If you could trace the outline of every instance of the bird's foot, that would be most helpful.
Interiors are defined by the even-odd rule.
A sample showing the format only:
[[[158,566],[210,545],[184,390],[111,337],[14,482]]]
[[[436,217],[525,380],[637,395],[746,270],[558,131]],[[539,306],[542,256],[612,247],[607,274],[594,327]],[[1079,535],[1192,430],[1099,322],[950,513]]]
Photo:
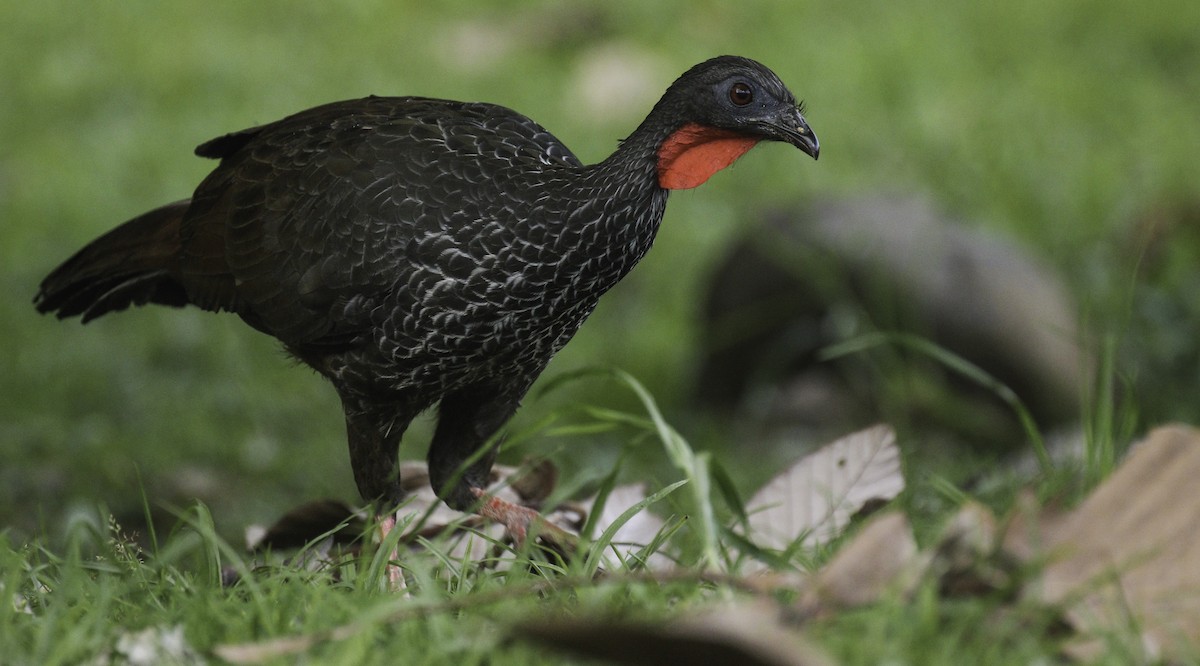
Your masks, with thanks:
[[[535,510],[489,495],[481,488],[471,488],[471,493],[482,502],[475,511],[479,515],[504,526],[519,549],[531,535],[539,540],[551,550],[565,557],[575,552],[578,546],[578,538],[574,535],[548,521]]]

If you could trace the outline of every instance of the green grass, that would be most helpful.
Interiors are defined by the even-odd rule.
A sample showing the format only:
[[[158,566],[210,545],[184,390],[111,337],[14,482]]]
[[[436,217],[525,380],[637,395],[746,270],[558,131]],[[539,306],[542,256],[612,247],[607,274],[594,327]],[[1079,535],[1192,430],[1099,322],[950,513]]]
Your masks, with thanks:
[[[0,525],[7,527],[0,551],[4,592],[28,597],[33,615],[0,603],[4,663],[76,663],[113,649],[122,633],[181,624],[188,642],[203,652],[218,643],[299,634],[362,621],[370,630],[313,649],[311,662],[536,663],[542,653],[505,637],[510,618],[545,613],[659,618],[740,593],[719,584],[615,582],[555,587],[555,577],[530,572],[439,574],[436,557],[414,558],[413,569],[431,572],[411,602],[381,593],[367,566],[342,582],[274,570],[257,575],[256,587],[221,588],[213,567],[245,558],[219,544],[301,502],[323,496],[354,498],[337,398],[324,383],[232,317],[163,309],[128,312],[82,327],[36,316],[29,303],[41,277],[83,243],[132,215],[187,195],[212,164],[190,156],[193,146],[211,137],[330,100],[372,94],[417,94],[503,103],[539,119],[587,161],[601,160],[636,125],[664,86],[686,67],[717,53],[740,53],[766,62],[804,99],[824,152],[816,164],[784,146],[761,147],[701,189],[674,194],[656,247],[628,280],[608,295],[580,334],[550,367],[547,380],[587,367],[623,367],[655,397],[662,419],[646,419],[640,396],[611,381],[577,381],[530,397],[512,429],[530,433],[510,455],[549,454],[562,467],[564,488],[597,488],[622,461],[621,480],[649,480],[653,490],[692,478],[664,502],[666,512],[689,516],[676,535],[691,563],[714,563],[733,485],[745,494],[795,451],[770,449],[689,406],[701,342],[697,321],[709,269],[768,205],[881,190],[925,193],[970,223],[1018,238],[1068,276],[1103,364],[1103,382],[1084,388],[1090,448],[1085,470],[1058,470],[1034,482],[1044,494],[1075,494],[1106,472],[1132,436],[1168,418],[1198,420],[1200,265],[1194,211],[1200,196],[1196,102],[1200,97],[1200,3],[1172,0],[1135,8],[1120,2],[897,3],[662,2],[504,3],[499,2],[169,3],[134,0],[79,8],[70,2],[0,2],[6,28],[0,48],[0,264]],[[1030,663],[1053,649],[1021,624],[978,627],[990,604],[924,598],[854,613],[821,626],[815,635],[848,663]],[[928,535],[997,452],[928,441],[910,431],[902,440],[911,489],[902,501]],[[616,103],[587,101],[578,90],[586,63],[611,54],[634,54],[649,72],[648,90],[619,88]],[[653,444],[664,422],[697,447],[688,461]],[[215,532],[190,508],[191,526],[178,526],[170,507],[192,507],[197,498],[211,515]],[[878,420],[909,423],[904,401],[883,401]],[[142,553],[107,528],[108,514],[137,534]],[[983,499],[1001,508],[1024,478],[989,491]],[[427,430],[422,424],[406,440],[406,455],[421,458]],[[1147,231],[1154,212],[1177,213],[1182,222]],[[161,533],[157,549],[147,545],[146,505]],[[613,412],[639,415],[621,427],[592,417]],[[425,608],[403,623],[385,619],[406,606]]]
[[[383,567],[394,540],[334,559],[335,564],[307,568],[277,554],[248,555],[219,536],[209,509],[200,503],[179,512],[171,534],[129,535],[111,515],[79,516],[67,525],[63,547],[0,538],[0,588],[12,595],[12,604],[0,604],[0,644],[5,646],[6,663],[70,664],[93,659],[133,660],[136,648],[156,650],[153,663],[199,663],[213,656],[245,663],[290,663],[299,656],[307,663],[393,663],[398,657],[418,663],[559,664],[568,658],[521,638],[521,627],[530,623],[644,623],[650,626],[743,599],[778,604],[781,614],[800,591],[794,584],[764,588],[761,577],[741,577],[745,541],[720,528],[714,516],[736,514],[739,498],[718,506],[718,494],[707,491],[708,463],[662,417],[643,386],[619,372],[614,379],[640,395],[648,417],[606,411],[575,427],[585,431],[604,424],[655,436],[684,477],[636,503],[602,533],[591,520],[584,529],[584,549],[566,561],[534,550],[510,551],[502,547],[477,560],[454,555],[447,541],[418,539],[403,546],[400,558],[408,582],[403,594],[389,589]],[[911,601],[888,597],[875,606],[796,624],[848,664],[898,659],[927,664],[954,664],[970,654],[973,663],[1022,663],[1056,649],[1052,609],[1012,602],[1001,595],[962,599],[942,599],[931,582],[922,586]],[[652,507],[672,513],[657,539],[622,565],[598,566],[621,523]],[[808,570],[828,556],[829,548],[768,557],[780,573]],[[671,571],[647,571],[640,563],[661,550],[680,565]],[[614,473],[601,482],[600,496],[605,498],[617,479]],[[684,524],[695,532],[690,538],[672,539]],[[685,499],[674,492],[687,484],[694,491]]]

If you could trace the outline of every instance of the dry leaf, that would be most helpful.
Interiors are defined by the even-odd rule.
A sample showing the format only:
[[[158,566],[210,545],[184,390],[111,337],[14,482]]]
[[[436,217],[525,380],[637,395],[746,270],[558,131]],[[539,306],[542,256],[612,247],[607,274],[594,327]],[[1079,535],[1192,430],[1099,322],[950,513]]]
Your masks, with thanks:
[[[802,537],[806,547],[828,542],[843,530],[857,511],[872,500],[889,501],[901,492],[905,485],[894,431],[888,425],[877,425],[838,440],[803,458],[773,479],[756,493],[747,504],[750,515],[751,538],[764,547],[783,550]]]
[[[693,666],[724,666],[732,663],[741,666],[828,666],[834,662],[822,652],[807,642],[793,629],[783,624],[778,607],[768,602],[723,606],[699,616],[665,624],[619,623],[586,620],[567,622],[541,620],[522,624],[515,628],[517,634],[563,651],[622,664],[644,664],[653,666],[675,663]]]
[[[1049,604],[1068,603],[1067,617],[1077,629],[1099,640],[1136,629],[1151,659],[1194,655],[1200,643],[1200,495],[1194,486],[1200,475],[1200,430],[1182,426],[1158,428],[1133,449],[1127,460],[1074,511],[1031,529],[1029,517],[1016,522],[1005,541],[1011,552],[1047,558],[1039,584],[1031,591]],[[1095,654],[1094,649],[1076,646],[1078,655]]]
[[[910,524],[905,514],[899,511],[889,511],[870,518],[858,533],[842,546],[829,562],[818,572],[806,588],[796,608],[802,617],[832,610],[866,605],[875,602],[889,589],[906,584],[908,577],[903,574],[917,570],[918,551]]]

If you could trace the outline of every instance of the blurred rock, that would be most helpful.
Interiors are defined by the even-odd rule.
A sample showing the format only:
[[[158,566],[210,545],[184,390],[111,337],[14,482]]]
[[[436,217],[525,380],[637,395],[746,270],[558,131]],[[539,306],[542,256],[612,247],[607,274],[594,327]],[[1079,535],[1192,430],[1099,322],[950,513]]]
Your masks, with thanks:
[[[699,397],[707,406],[762,415],[770,423],[830,429],[879,418],[879,404],[884,403],[933,422],[954,421],[950,429],[995,441],[1019,433],[1013,413],[995,396],[931,360],[897,351],[882,360],[877,351],[850,354],[832,362],[821,362],[817,355],[829,345],[871,332],[903,332],[919,336],[973,363],[1014,390],[1044,428],[1077,418],[1080,393],[1091,362],[1081,350],[1076,307],[1059,276],[1019,245],[946,216],[921,198],[875,196],[819,202],[768,213],[765,223],[735,246],[716,270],[704,312],[708,337],[699,382]]]

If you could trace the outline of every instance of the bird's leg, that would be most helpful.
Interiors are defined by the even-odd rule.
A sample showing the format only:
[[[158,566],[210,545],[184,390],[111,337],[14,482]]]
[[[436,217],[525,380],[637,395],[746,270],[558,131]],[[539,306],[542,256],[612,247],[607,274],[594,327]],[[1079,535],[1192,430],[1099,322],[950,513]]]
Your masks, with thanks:
[[[439,420],[429,451],[429,473],[433,489],[448,506],[458,511],[470,511],[504,525],[515,542],[520,546],[533,533],[551,548],[563,554],[573,552],[577,540],[573,535],[548,522],[537,511],[486,494],[486,488],[499,441],[495,435],[516,409],[525,390],[499,390],[490,386],[475,386],[449,394],[441,401]]]
[[[386,568],[386,573],[389,589],[393,591],[405,590],[406,585],[402,570],[397,563],[399,557],[398,546],[393,548],[388,555],[389,563]],[[380,544],[386,544],[390,533],[395,529],[396,521],[395,513],[389,512],[379,517]]]
[[[351,464],[357,486],[363,498],[372,502],[376,508],[382,545],[386,543],[396,524],[395,511],[404,498],[397,464],[398,445],[404,431],[420,409],[402,401],[382,403],[341,392],[346,418]],[[397,564],[398,552],[394,548],[388,556],[387,576],[392,589],[404,588],[403,572]]]

